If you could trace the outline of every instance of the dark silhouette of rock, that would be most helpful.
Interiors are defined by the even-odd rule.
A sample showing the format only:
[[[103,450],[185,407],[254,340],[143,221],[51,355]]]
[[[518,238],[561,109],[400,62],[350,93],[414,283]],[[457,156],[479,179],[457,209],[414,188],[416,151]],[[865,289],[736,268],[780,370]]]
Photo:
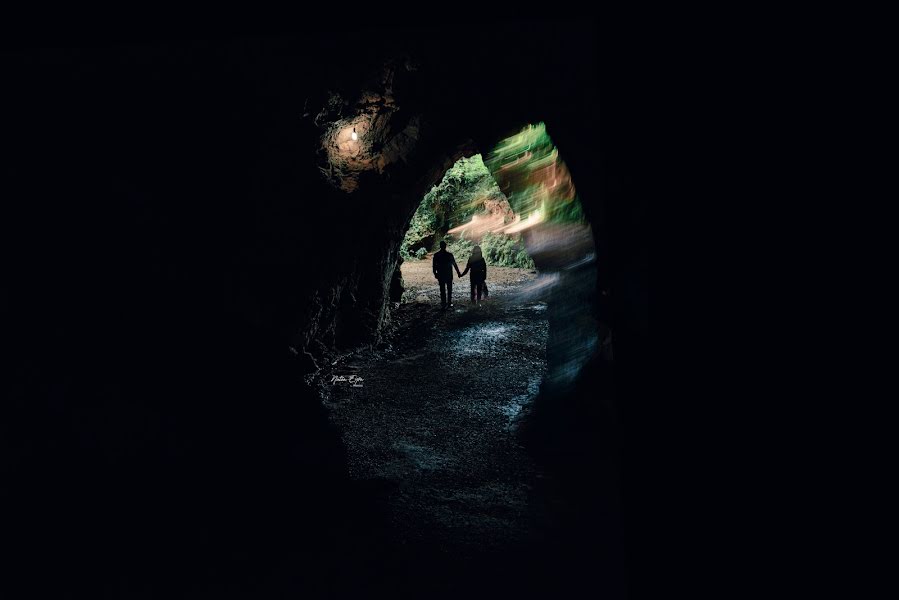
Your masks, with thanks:
[[[372,511],[349,480],[339,434],[329,425],[317,391],[303,380],[341,350],[377,341],[400,291],[398,247],[419,200],[455,160],[486,149],[527,122],[544,120],[564,155],[598,239],[604,239],[596,169],[595,86],[590,35],[548,26],[540,51],[496,64],[477,51],[517,32],[513,23],[467,30],[466,50],[459,50],[455,31],[403,31],[357,51],[327,32],[311,35],[29,49],[2,55],[6,100],[2,131],[11,155],[2,162],[3,326],[5,380],[0,415],[0,469],[7,585],[28,584],[37,596],[83,595],[178,597],[209,589],[236,596],[291,555],[308,571],[339,579],[338,547]],[[598,248],[601,284],[608,285],[603,248]],[[345,124],[357,126],[358,155]]]

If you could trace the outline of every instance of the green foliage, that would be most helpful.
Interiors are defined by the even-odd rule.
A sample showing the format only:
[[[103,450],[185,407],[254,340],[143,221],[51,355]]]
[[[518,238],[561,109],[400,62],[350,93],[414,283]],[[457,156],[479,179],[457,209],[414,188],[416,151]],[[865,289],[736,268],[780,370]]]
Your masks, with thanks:
[[[528,269],[534,269],[535,266],[522,241],[520,235],[508,235],[487,233],[479,243],[483,255],[488,265],[512,267]],[[449,249],[454,255],[461,267],[469,258],[475,245],[472,241],[464,237],[456,238],[448,236]]]
[[[483,209],[486,199],[504,197],[479,154],[458,161],[449,169],[441,181],[426,194],[415,213],[400,248],[403,259],[423,259],[429,251],[436,250],[441,240],[445,239],[460,266],[469,258],[475,244],[463,236],[453,236],[446,234],[449,230],[470,220],[474,213]],[[534,269],[534,264],[523,245],[520,235],[488,234],[479,242],[488,265]]]
[[[417,258],[423,258],[431,248],[425,246],[427,238],[435,235],[439,228],[439,221],[435,212],[423,202],[419,207],[414,215],[406,234],[400,247],[400,254],[404,259]]]
[[[448,250],[453,253],[456,260],[460,265],[460,267],[464,268],[463,264],[468,258],[470,256],[475,245],[471,240],[465,238],[464,236],[458,237],[451,235],[449,235],[445,238],[448,244]]]
[[[514,212],[524,220],[539,210],[545,222],[566,223],[584,223],[585,219],[581,204],[564,163],[546,130],[545,124],[541,122],[535,125],[528,125],[518,133],[500,141],[487,157],[485,165],[503,185],[508,194],[508,200]]]
[[[485,200],[492,197],[502,197],[502,193],[484,163],[480,154],[458,160],[446,173],[441,181],[426,194],[415,213],[400,248],[401,255],[405,258],[410,258],[416,255],[418,248],[424,247],[427,252],[435,249],[448,230],[469,221],[474,213],[483,208]]]
[[[532,269],[536,267],[528,254],[520,237],[488,233],[481,241],[482,252],[488,264],[493,265]]]

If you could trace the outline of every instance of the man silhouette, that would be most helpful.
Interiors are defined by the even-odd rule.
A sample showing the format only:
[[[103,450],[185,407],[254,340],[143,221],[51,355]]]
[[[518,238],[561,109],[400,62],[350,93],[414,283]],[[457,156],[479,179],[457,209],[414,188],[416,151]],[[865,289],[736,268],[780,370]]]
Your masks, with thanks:
[[[432,264],[434,276],[438,280],[440,289],[442,308],[445,309],[452,306],[453,267],[461,278],[460,271],[456,263],[453,255],[446,250],[447,245],[445,241],[440,241],[440,251],[434,254]]]

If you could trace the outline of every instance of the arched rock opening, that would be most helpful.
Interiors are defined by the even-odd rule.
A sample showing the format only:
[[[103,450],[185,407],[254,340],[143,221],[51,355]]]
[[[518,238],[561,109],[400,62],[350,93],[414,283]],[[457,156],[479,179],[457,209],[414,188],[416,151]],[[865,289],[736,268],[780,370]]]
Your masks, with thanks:
[[[459,157],[485,152],[526,123],[547,121],[584,198],[585,217],[598,229],[603,223],[595,174],[597,135],[590,39],[566,27],[547,27],[542,43],[503,63],[488,53],[459,51],[458,32],[403,32],[382,40],[363,32],[349,44],[330,33],[282,38],[147,43],[110,48],[41,50],[3,57],[10,93],[4,136],[16,153],[3,166],[9,191],[2,238],[10,264],[3,301],[9,372],[2,418],[3,471],[13,514],[29,514],[6,533],[21,560],[9,569],[30,582],[45,579],[46,568],[18,569],[29,564],[61,567],[60,581],[102,580],[99,564],[131,578],[127,592],[142,596],[158,555],[165,555],[169,581],[158,581],[150,596],[184,589],[178,575],[214,566],[223,578],[263,536],[270,552],[293,552],[300,543],[312,561],[331,534],[322,524],[357,497],[345,487],[340,441],[295,370],[311,371],[343,349],[374,342],[389,313],[390,285],[404,229],[423,195]],[[497,39],[520,39],[516,24],[494,24],[466,32],[470,48],[494,49]],[[46,562],[41,540],[60,536],[65,538]],[[153,520],[128,519],[129,529],[120,528],[117,516],[154,515]],[[223,531],[218,523],[241,516],[234,528]],[[98,549],[80,547],[83,539],[97,539]],[[80,555],[89,569],[81,570],[69,558]],[[361,139],[361,153],[343,157]]]
[[[415,93],[405,97],[399,90],[428,85],[428,79],[411,60],[390,59],[374,70],[381,75],[368,78],[368,87],[329,93],[320,105],[305,113],[319,130],[319,172],[330,188],[331,202],[343,206],[365,225],[362,231],[350,228],[360,248],[351,261],[352,271],[333,285],[331,297],[313,299],[314,314],[292,344],[301,349],[310,370],[332,349],[338,351],[363,343],[377,343],[381,330],[390,317],[389,303],[399,301],[402,288],[399,271],[399,248],[420,199],[456,161],[525,134],[508,118],[488,125],[474,118],[471,127],[458,127],[458,114],[451,119],[457,126],[449,130],[444,124],[450,118],[437,112],[446,100],[421,103]],[[517,161],[527,163],[532,172],[514,176],[516,166],[510,163],[494,166],[507,192],[515,187],[529,222],[505,224],[521,234],[540,269],[555,272],[570,271],[571,265],[595,262],[596,249],[588,212],[581,209],[572,187],[570,173],[547,138],[548,154],[535,161],[531,150],[519,150]],[[594,270],[578,278],[579,306],[596,307]],[[577,206],[573,219],[558,218],[560,205]],[[346,220],[338,217],[334,227],[343,228]],[[456,97],[462,105],[470,98]],[[533,188],[534,181],[543,179],[538,188]]]

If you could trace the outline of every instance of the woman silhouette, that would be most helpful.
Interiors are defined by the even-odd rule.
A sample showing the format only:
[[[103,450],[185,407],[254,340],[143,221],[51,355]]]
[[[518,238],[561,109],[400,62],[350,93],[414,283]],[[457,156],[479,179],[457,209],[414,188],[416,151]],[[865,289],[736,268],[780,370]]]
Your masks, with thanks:
[[[483,258],[480,246],[475,246],[465,268],[460,277],[464,277],[471,269],[470,284],[471,282],[471,302],[481,302],[482,295],[486,295],[486,276],[487,272],[485,259]]]

